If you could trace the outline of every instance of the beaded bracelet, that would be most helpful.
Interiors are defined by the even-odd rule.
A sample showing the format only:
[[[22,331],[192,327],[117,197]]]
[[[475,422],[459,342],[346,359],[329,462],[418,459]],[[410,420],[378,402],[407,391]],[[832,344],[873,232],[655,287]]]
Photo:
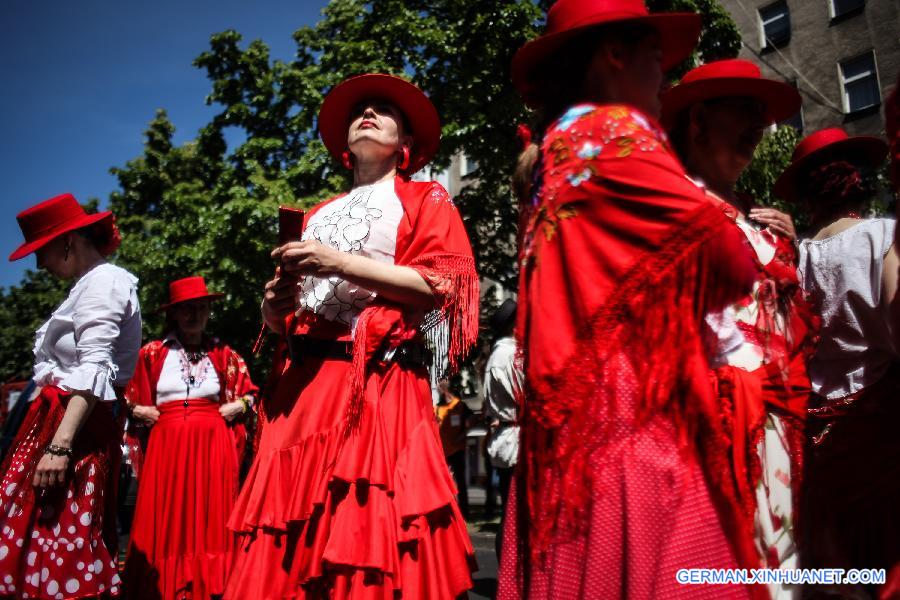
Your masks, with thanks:
[[[69,458],[73,458],[73,451],[71,448],[67,448],[59,446],[53,444],[49,444],[46,448],[44,453],[62,457],[65,456]]]

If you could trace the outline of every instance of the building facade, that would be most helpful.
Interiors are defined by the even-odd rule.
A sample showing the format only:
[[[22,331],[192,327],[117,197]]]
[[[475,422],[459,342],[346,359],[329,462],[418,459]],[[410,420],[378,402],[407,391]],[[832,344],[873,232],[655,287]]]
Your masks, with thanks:
[[[884,135],[882,103],[895,86],[900,72],[900,0],[755,0],[720,0],[741,30],[743,45],[740,56],[758,63],[765,76],[783,80],[797,87],[803,98],[802,113],[789,122],[806,134],[828,126],[842,126],[852,135]]]

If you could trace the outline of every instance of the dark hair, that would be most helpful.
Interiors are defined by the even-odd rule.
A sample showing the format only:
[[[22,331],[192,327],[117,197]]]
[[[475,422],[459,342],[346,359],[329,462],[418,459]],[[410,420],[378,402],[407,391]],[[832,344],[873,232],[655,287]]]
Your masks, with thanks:
[[[557,118],[572,105],[592,99],[585,95],[584,85],[589,66],[597,49],[601,44],[611,41],[625,44],[633,48],[647,36],[655,33],[655,29],[640,22],[619,22],[601,25],[591,28],[573,38],[547,58],[541,66],[537,68],[533,79],[535,92],[532,97],[532,102],[538,106],[541,119],[540,124],[545,126]],[[543,126],[537,131],[543,131]]]
[[[843,211],[861,206],[873,196],[875,187],[870,174],[864,169],[845,160],[834,160],[807,170],[807,177],[800,178],[800,188],[801,196],[806,198],[811,210],[818,214],[820,220],[836,217]]]
[[[669,141],[672,148],[683,164],[686,164],[689,152],[690,140],[689,141],[690,123],[690,107],[680,111],[675,117],[674,121],[668,132]]]
[[[113,217],[108,217],[111,221],[104,219],[91,225],[75,230],[76,233],[91,243],[101,254],[105,256],[110,254],[116,250],[120,244],[121,240],[120,234]]]
[[[533,81],[534,93],[531,98],[532,103],[538,106],[535,130],[536,140],[525,148],[519,156],[512,178],[513,191],[521,203],[531,196],[534,169],[539,159],[540,141],[548,126],[570,107],[578,103],[591,100],[586,94],[584,86],[588,68],[599,45],[609,41],[616,41],[633,47],[647,36],[655,33],[654,28],[638,22],[620,22],[593,27],[578,35],[554,52],[536,71]]]

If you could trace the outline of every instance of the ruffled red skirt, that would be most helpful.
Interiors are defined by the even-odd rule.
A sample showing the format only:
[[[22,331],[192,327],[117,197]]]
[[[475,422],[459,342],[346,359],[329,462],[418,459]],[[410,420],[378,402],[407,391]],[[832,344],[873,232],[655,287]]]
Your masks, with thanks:
[[[115,503],[116,480],[121,457],[121,429],[115,420],[109,403],[98,401],[77,437],[65,485],[41,491],[32,485],[35,468],[61,421],[70,395],[56,387],[45,387],[31,405],[12,446],[12,451],[0,467],[3,478],[0,488],[0,597],[68,599],[119,596],[120,582],[113,558],[116,552]]]
[[[131,598],[171,600],[184,598],[203,599],[222,594],[235,545],[235,535],[225,527],[238,490],[238,459],[233,434],[218,411],[218,403],[206,400],[191,400],[187,408],[179,401],[159,405],[160,418],[152,428],[140,481],[131,539],[124,577],[127,596]]]
[[[309,360],[287,367],[271,400],[263,407],[264,423],[258,451],[228,525],[243,534],[224,598],[246,600],[257,598],[393,598],[438,600],[455,598],[470,587],[475,555],[455,499],[455,489],[441,450],[425,369],[407,370],[394,364],[369,374],[366,384],[365,403],[359,429],[348,434],[350,362],[338,360]]]

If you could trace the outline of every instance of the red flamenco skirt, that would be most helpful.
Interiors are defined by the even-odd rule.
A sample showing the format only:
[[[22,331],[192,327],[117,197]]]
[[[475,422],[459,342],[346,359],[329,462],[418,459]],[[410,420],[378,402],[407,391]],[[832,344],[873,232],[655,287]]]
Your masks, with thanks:
[[[238,458],[233,434],[218,411],[218,403],[207,400],[190,400],[188,407],[177,401],[159,405],[161,416],[151,431],[144,465],[141,475],[130,545],[124,575],[127,597],[145,599],[204,599],[222,594],[235,545],[235,536],[225,526],[238,490]]]
[[[115,421],[109,402],[98,402],[77,436],[65,485],[41,491],[32,485],[35,468],[61,421],[70,395],[58,388],[45,387],[31,405],[12,446],[13,450],[0,467],[3,478],[0,488],[0,597],[66,599],[119,596],[120,583],[113,557],[115,553],[115,492],[121,452],[118,442],[121,438],[121,429]]]
[[[470,573],[474,568],[474,552],[456,502],[454,484],[444,461],[433,412],[426,370],[406,370],[395,364],[376,368],[367,378],[361,427],[348,434],[349,361],[312,359],[287,367],[271,400],[263,406],[264,420],[258,453],[228,524],[242,535],[224,598],[236,600],[288,598],[418,599],[437,600],[456,598],[472,586]]]

